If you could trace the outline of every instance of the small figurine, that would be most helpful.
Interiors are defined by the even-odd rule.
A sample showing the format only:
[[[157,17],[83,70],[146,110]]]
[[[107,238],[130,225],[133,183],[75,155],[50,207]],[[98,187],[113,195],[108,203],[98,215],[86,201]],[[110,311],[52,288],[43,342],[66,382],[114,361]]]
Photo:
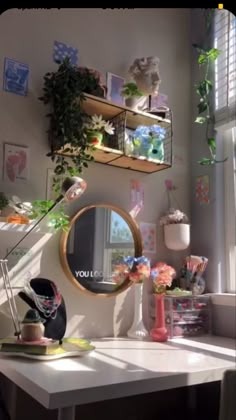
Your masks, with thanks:
[[[45,328],[43,324],[39,314],[37,310],[33,309],[29,309],[31,310],[28,310],[22,322],[22,324],[21,337],[23,341],[31,342],[34,341],[40,341],[42,338],[44,334],[44,330]]]

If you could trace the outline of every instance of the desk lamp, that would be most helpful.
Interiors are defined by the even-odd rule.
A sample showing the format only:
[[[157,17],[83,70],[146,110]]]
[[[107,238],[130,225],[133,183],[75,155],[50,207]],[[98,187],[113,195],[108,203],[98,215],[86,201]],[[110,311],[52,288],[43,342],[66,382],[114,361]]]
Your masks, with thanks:
[[[68,202],[74,201],[82,195],[85,190],[87,186],[86,181],[81,178],[77,177],[71,177],[64,180],[61,187],[61,194],[55,201],[45,214],[40,218],[38,220],[27,232],[11,249],[6,255],[3,259],[0,259],[0,268],[5,288],[10,311],[15,331],[14,335],[19,339],[21,334],[20,323],[18,313],[9,275],[8,266],[8,258],[11,254],[19,245],[40,223],[56,206],[64,200]]]

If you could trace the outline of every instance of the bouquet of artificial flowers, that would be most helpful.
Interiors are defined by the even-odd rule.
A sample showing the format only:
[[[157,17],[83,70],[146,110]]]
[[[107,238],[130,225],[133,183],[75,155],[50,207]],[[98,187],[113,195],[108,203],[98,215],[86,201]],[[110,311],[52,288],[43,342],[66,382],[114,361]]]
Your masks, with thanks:
[[[175,278],[176,274],[176,272],[174,268],[170,266],[163,262],[158,262],[151,268],[150,275],[153,282],[153,285],[154,293],[158,293],[161,294],[165,293],[166,289],[166,287],[170,287],[174,278]]]

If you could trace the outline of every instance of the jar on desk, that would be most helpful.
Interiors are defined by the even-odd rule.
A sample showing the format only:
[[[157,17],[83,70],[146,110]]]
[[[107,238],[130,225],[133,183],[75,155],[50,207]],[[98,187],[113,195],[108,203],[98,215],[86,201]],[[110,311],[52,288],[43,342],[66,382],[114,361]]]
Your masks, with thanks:
[[[187,337],[211,333],[211,321],[210,298],[208,295],[204,295],[194,296],[191,295],[187,296],[165,296],[165,320],[169,335],[169,338],[180,337]]]

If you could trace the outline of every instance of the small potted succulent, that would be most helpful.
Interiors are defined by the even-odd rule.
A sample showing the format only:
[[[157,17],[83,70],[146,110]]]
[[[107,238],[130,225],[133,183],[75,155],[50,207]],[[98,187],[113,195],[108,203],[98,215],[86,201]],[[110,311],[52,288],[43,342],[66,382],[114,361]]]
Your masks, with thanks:
[[[125,103],[127,107],[134,109],[138,106],[140,102],[140,98],[142,98],[145,96],[144,95],[137,86],[135,82],[129,82],[125,84],[124,84],[122,89],[121,94],[125,99]]]
[[[0,192],[0,216],[2,211],[5,207],[7,207],[9,203],[9,201],[3,192]]]
[[[164,226],[164,236],[165,244],[168,249],[175,250],[184,250],[189,246],[190,242],[190,227],[189,223],[188,218],[185,213],[177,209],[171,208],[160,218],[159,222],[161,226]]]
[[[96,115],[96,114],[91,117],[89,122],[85,124],[85,130],[87,138],[88,143],[92,144],[94,146],[100,146],[102,143],[104,139],[104,134],[113,135],[115,129],[112,123],[103,119],[102,115]]]

